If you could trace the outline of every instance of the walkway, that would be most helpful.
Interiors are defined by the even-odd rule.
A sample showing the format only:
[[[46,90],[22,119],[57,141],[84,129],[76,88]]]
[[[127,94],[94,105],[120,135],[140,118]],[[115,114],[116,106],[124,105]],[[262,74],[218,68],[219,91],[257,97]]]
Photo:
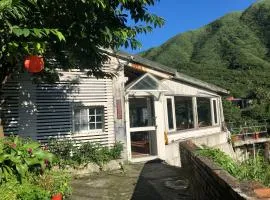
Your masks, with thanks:
[[[173,167],[163,163],[159,159],[145,164],[139,164],[127,165],[124,172],[119,170],[111,172],[104,172],[73,180],[73,194],[70,200],[89,200],[93,199],[98,200],[126,200],[130,199],[135,200],[141,200],[145,199],[150,200],[177,200],[186,200],[190,199],[189,190],[185,187],[189,184],[186,179],[187,175],[181,168]]]

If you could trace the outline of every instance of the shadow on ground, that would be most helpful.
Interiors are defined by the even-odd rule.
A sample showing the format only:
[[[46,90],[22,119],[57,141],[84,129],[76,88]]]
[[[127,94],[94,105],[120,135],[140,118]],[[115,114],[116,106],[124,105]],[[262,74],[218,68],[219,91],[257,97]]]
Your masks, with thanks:
[[[144,199],[151,200],[158,200],[156,199],[165,200],[186,200],[191,198],[189,187],[188,174],[182,168],[171,166],[158,159],[158,160],[149,161],[144,165],[139,177],[133,194],[131,200],[140,200]]]
[[[127,165],[124,171],[119,170],[110,172],[103,172],[82,177],[73,180],[72,185],[73,189],[73,193],[70,199],[73,200],[88,200],[92,199],[99,200],[125,200],[129,199],[136,200],[166,200],[186,200],[191,199],[187,180],[188,174],[181,168],[175,167],[168,165],[161,160],[156,160],[145,163]]]

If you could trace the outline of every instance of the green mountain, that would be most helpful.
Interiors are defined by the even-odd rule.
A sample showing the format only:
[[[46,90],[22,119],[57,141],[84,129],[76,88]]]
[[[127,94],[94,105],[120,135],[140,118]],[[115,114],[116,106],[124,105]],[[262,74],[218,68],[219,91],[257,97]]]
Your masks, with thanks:
[[[255,91],[262,88],[267,92],[270,87],[270,0],[265,0],[257,2],[243,12],[237,12],[229,14],[197,30],[177,35],[158,47],[150,49],[144,52],[140,53],[141,56],[174,68],[181,72],[200,79],[220,86],[231,91],[234,96],[241,97],[247,97]]]

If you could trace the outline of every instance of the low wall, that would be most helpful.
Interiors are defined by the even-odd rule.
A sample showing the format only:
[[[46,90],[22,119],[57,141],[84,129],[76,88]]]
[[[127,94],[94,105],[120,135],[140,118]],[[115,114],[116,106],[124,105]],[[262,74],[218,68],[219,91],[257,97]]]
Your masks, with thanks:
[[[100,168],[101,167],[94,163],[90,163],[85,166],[78,167],[74,168],[71,167],[67,169],[72,175],[77,176],[83,176],[89,174],[96,173],[102,171],[110,171],[117,170],[123,168],[124,163],[122,159],[118,159],[116,160],[112,160],[104,165],[101,170]]]
[[[181,167],[180,155],[179,148],[179,143],[189,140],[190,140],[194,143],[199,146],[204,145],[217,148],[225,152],[231,156],[231,157],[235,157],[233,149],[231,144],[228,143],[228,134],[225,132],[220,132],[208,135],[194,138],[185,138],[182,140],[172,142],[165,146],[165,160],[168,164]]]
[[[194,175],[190,179],[190,185],[193,197],[193,199],[204,200],[231,200],[254,199],[261,199],[258,197],[266,197],[265,194],[257,194],[253,191],[260,190],[259,192],[266,193],[262,190],[268,190],[261,187],[263,186],[258,183],[256,187],[254,184],[246,183],[241,183],[233,177],[227,172],[218,166],[210,160],[204,157],[200,156],[196,154],[198,147],[190,141],[180,143],[180,151],[182,167],[192,171],[189,173]]]

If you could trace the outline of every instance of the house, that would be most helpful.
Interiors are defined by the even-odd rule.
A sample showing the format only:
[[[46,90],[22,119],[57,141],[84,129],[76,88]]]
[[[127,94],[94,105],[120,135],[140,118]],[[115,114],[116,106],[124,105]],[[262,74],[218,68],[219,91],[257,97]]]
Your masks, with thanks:
[[[123,142],[125,147],[124,157],[133,162],[144,161],[158,157],[167,161],[171,164],[179,165],[179,141],[191,139],[198,143],[203,143],[212,146],[225,144],[227,140],[227,134],[223,126],[224,120],[222,106],[221,95],[229,94],[226,90],[180,73],[173,69],[157,63],[139,57],[122,53],[111,53],[111,61],[102,69],[115,75],[111,78],[102,78],[88,77],[84,71],[61,71],[60,81],[53,84],[34,84],[29,74],[25,72],[15,79],[8,82],[5,86],[4,91],[5,105],[3,110],[5,135],[16,134],[33,138],[39,141],[46,143],[49,137],[66,137],[79,141],[85,141],[98,142],[105,145],[111,145],[117,141]]]

